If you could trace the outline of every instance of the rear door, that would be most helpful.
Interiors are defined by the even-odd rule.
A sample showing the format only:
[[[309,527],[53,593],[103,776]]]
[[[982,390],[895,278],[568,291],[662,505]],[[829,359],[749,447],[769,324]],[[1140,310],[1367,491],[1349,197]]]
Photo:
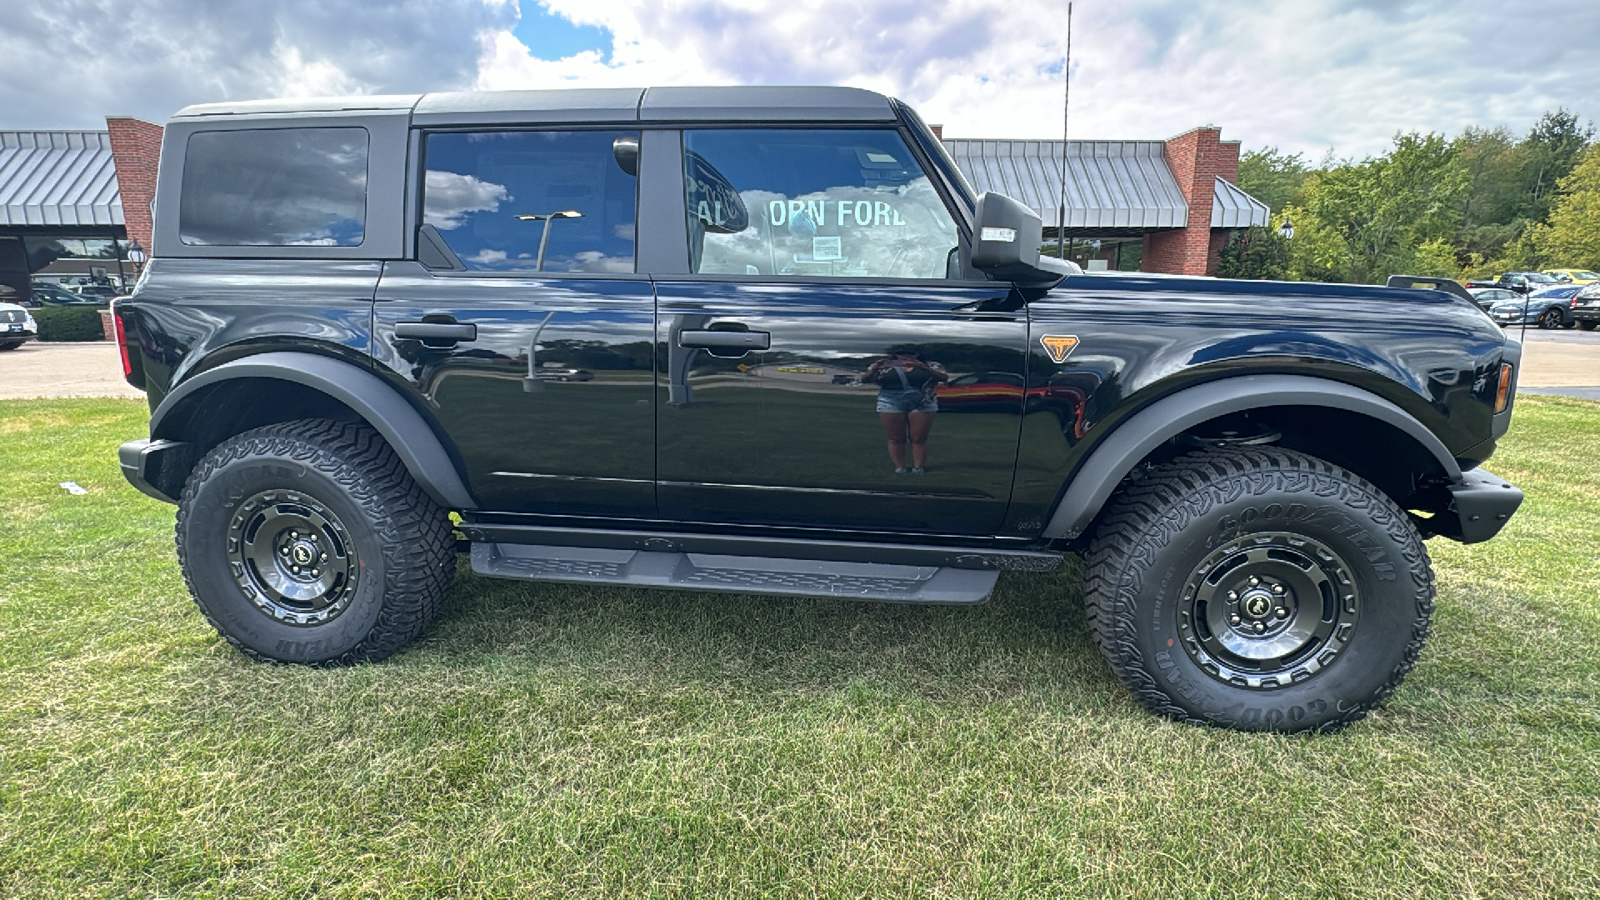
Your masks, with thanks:
[[[455,445],[474,495],[486,510],[579,516],[654,517],[654,298],[648,276],[635,273],[638,130],[568,129],[441,130],[423,135],[419,149],[424,159],[418,261],[387,264],[376,295],[374,344],[378,365],[409,385]]]
[[[964,237],[944,198],[896,128],[767,128],[685,129],[683,140],[690,271],[678,277],[657,272],[658,340],[665,358],[659,417],[658,500],[663,517],[698,522],[936,534],[994,534],[1003,520],[1011,487],[1023,401],[1026,312],[1008,284],[967,277],[962,265]],[[953,381],[981,372],[989,389],[980,401],[944,384],[930,388],[918,414],[929,427],[922,456],[901,441],[903,466],[897,466],[888,444],[913,416],[884,408],[879,387],[902,388],[897,379],[862,381],[875,362],[907,348]]]

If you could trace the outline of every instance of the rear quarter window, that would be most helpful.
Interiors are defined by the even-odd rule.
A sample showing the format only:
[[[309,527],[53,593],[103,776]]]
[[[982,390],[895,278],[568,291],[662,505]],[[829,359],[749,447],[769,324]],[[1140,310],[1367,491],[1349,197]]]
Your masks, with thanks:
[[[198,132],[189,137],[184,162],[179,217],[180,238],[185,245],[357,247],[365,240],[368,173],[369,135],[363,127],[256,129]]]

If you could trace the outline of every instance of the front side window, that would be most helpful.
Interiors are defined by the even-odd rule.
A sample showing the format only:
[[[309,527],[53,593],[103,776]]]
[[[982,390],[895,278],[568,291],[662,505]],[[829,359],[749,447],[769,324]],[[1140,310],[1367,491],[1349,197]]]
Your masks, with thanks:
[[[337,128],[291,128],[196,132],[187,140],[179,218],[180,238],[187,245],[356,247],[364,242],[369,137],[365,128]]]
[[[540,131],[507,131],[503,132],[437,133],[427,136],[423,224],[434,228],[467,270],[581,273],[632,273],[634,269],[638,133],[609,131],[550,132]]]
[[[937,191],[897,131],[841,129],[686,130],[685,137],[686,182],[692,271],[707,274],[937,279],[951,277],[959,239],[957,228]]]

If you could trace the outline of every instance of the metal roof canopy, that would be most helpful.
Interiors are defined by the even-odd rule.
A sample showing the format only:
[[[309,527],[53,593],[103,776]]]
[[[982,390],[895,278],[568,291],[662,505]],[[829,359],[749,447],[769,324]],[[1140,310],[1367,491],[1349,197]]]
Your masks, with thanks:
[[[1146,231],[1187,227],[1189,210],[1164,156],[1165,141],[1069,141],[1065,143],[1067,168],[1065,232],[1104,236],[1132,236]],[[942,142],[978,191],[993,190],[1023,202],[1039,212],[1046,231],[1053,233],[1060,219],[1062,141],[951,139]],[[1219,177],[1211,227],[1231,228],[1268,222],[1267,206]]]
[[[0,226],[122,226],[123,213],[109,137],[107,132],[77,131],[0,131]]]

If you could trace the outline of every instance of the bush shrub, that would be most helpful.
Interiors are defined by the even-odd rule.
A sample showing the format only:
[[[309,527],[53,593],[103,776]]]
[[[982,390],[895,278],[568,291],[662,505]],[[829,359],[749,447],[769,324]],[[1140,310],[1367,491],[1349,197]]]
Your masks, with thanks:
[[[104,336],[98,309],[86,306],[41,307],[32,311],[38,326],[38,340],[45,342],[70,342],[102,340]]]

